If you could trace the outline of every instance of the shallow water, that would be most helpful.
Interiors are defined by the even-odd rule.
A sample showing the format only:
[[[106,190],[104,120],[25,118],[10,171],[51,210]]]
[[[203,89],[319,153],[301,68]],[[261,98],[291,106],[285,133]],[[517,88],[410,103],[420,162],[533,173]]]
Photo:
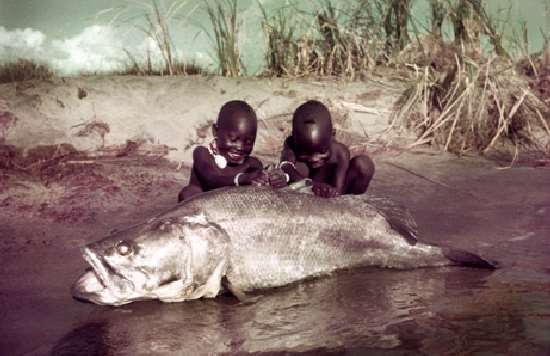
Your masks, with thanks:
[[[464,182],[453,182],[460,190],[452,191],[423,182],[406,182],[390,179],[377,181],[371,189],[378,194],[389,196],[407,205],[415,215],[421,229],[421,239],[467,249],[500,262],[503,267],[494,271],[465,268],[430,268],[402,271],[367,268],[339,272],[329,276],[259,293],[259,300],[249,304],[240,303],[230,296],[172,304],[141,302],[115,308],[82,303],[71,299],[68,287],[86,267],[78,252],[78,244],[67,242],[27,249],[20,253],[4,254],[0,274],[1,330],[0,355],[129,355],[262,354],[335,354],[444,355],[467,354],[490,355],[550,355],[550,170],[519,170],[492,171],[477,177],[479,191],[471,190],[465,195]],[[384,175],[391,178],[392,171],[388,169]]]
[[[359,354],[376,351],[392,354],[473,354],[477,353],[542,355],[550,352],[550,275],[529,273],[530,278],[524,278],[521,272],[501,270],[494,272],[463,268],[439,268],[408,271],[394,271],[371,269],[345,271],[329,277],[269,291],[253,304],[242,304],[229,297],[174,304],[164,304],[155,302],[137,303],[118,308],[93,306],[84,322],[75,324],[74,328],[52,346],[52,355],[86,355],[90,354],[115,355],[259,353],[341,353]]]

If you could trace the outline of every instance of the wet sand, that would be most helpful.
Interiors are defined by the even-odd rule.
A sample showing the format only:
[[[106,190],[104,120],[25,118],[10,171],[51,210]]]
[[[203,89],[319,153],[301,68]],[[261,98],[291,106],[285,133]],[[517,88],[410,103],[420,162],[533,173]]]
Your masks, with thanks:
[[[366,269],[339,272],[331,276],[264,292],[258,302],[247,306],[226,295],[215,299],[172,304],[142,302],[114,308],[82,303],[71,298],[69,287],[86,267],[78,249],[86,242],[97,240],[114,229],[119,229],[172,205],[179,189],[187,178],[188,170],[176,170],[173,165],[145,165],[141,162],[104,162],[90,172],[77,173],[47,185],[36,177],[16,175],[3,169],[0,194],[0,249],[2,265],[0,272],[0,355],[101,355],[297,353],[304,354],[463,354],[479,353],[544,355],[550,353],[550,202],[550,168],[526,166],[504,169],[496,163],[476,157],[458,157],[427,151],[399,153],[375,155],[377,171],[369,193],[391,198],[407,206],[418,221],[421,240],[467,249],[500,262],[502,267],[494,272],[463,268],[440,268],[405,271]],[[102,184],[90,184],[92,177]]]

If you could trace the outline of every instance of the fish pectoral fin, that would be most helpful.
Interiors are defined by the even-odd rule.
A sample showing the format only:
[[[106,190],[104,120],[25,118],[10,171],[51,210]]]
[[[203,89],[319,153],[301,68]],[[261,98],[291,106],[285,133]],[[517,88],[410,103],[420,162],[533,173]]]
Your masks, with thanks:
[[[222,284],[224,288],[228,290],[232,295],[238,299],[241,304],[253,304],[260,300],[261,296],[254,296],[248,295],[241,289],[231,284],[231,283],[228,279],[224,277],[222,280]]]
[[[209,298],[214,298],[219,294],[221,287],[221,277],[225,270],[225,261],[221,261],[207,280],[202,282],[194,280],[193,278],[187,278],[186,281],[182,280],[181,279],[170,283],[159,288],[156,293],[159,299],[164,302],[180,302],[180,301],[196,299],[204,297]]]
[[[198,287],[196,289],[193,294],[193,299],[203,297],[209,298],[213,298],[217,296],[222,288],[222,278],[225,273],[226,269],[226,263],[224,258],[218,264],[206,281],[205,281]]]
[[[253,304],[257,302],[261,299],[261,296],[255,296],[247,295],[244,291],[234,288],[233,289],[229,289],[232,294],[238,299],[241,304]]]
[[[164,302],[180,302],[191,298],[189,297],[192,293],[194,289],[192,283],[186,283],[180,279],[164,285],[158,288],[155,292],[158,299]]]

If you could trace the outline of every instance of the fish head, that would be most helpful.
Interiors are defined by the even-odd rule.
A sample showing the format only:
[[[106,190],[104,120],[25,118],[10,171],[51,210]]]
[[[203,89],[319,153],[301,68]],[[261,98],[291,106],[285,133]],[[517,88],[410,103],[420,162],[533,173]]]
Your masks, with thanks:
[[[72,292],[75,298],[92,302],[97,304],[122,305],[138,300],[156,299],[177,300],[193,299],[197,297],[197,282],[205,279],[193,272],[213,270],[203,267],[214,265],[223,257],[222,253],[208,254],[217,249],[211,246],[224,240],[225,234],[218,225],[208,223],[199,224],[183,219],[170,217],[157,219],[148,223],[137,226],[87,245],[83,249],[83,258],[92,266],[73,285]]]

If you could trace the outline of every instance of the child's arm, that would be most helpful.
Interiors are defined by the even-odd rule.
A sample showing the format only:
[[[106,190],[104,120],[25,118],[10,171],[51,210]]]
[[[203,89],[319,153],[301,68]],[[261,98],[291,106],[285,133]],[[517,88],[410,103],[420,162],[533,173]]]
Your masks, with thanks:
[[[334,170],[334,173],[330,172],[329,176],[333,176],[334,177],[332,182],[313,182],[312,190],[315,195],[325,198],[333,198],[343,194],[346,175],[349,167],[349,158],[350,154],[349,151],[345,145],[333,141],[331,145],[331,154],[328,167]]]
[[[197,146],[193,152],[193,167],[198,179],[205,190],[210,190],[225,186],[229,186],[234,185],[234,175],[229,175],[216,165],[214,158],[205,146]]]
[[[245,163],[238,167],[233,168],[229,167],[222,169],[218,167],[208,149],[202,146],[198,146],[193,153],[193,167],[196,173],[198,179],[206,190],[210,190],[227,186],[234,186],[238,177],[238,185],[249,185],[255,183],[259,178],[263,177],[262,167],[261,163],[257,159],[249,158]]]
[[[283,172],[289,175],[289,182],[296,182],[307,178],[307,176],[303,176],[296,168],[296,159],[294,151],[290,148],[286,139],[284,144],[283,149],[281,153],[281,158],[280,167]]]
[[[336,161],[336,169],[334,182],[334,186],[339,194],[343,194],[344,187],[346,175],[349,167],[350,157],[350,153],[348,148],[344,145],[335,141],[333,144],[332,153]]]
[[[244,174],[239,177],[239,185],[269,185],[269,179],[268,175],[264,171],[262,162],[258,159],[254,157],[250,156],[247,159],[247,163],[249,166],[246,170]]]

